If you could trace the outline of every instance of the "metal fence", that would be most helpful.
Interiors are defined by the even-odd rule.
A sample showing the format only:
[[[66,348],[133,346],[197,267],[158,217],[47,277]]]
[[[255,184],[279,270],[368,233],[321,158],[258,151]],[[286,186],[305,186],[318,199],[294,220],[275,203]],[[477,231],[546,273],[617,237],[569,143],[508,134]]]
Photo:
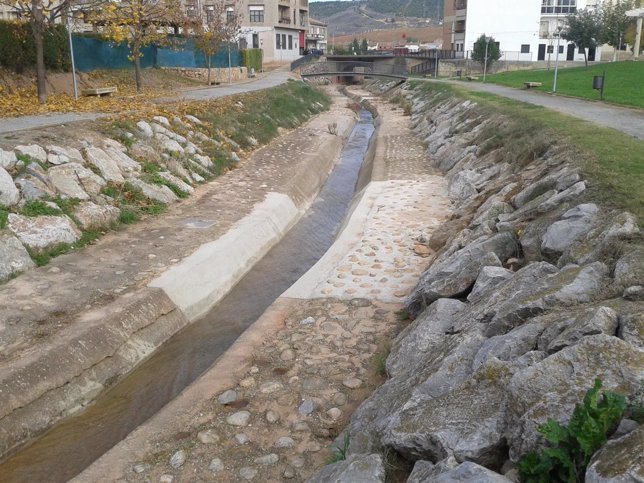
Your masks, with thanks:
[[[365,75],[407,78],[407,68],[405,64],[392,64],[375,61],[371,62],[359,61],[326,61],[309,64],[303,67],[300,72],[303,77],[310,76],[360,76]]]

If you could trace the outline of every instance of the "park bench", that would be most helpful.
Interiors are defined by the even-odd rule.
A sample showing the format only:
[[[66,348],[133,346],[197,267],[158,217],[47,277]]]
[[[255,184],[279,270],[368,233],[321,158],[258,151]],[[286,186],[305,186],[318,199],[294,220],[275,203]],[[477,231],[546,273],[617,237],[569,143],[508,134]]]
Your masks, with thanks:
[[[102,87],[104,88],[99,88],[83,89],[81,92],[83,96],[111,96],[112,94],[117,92],[117,87]]]
[[[478,80],[478,76],[472,76],[470,75],[466,76],[466,78],[468,81],[476,81]]]
[[[543,83],[539,82],[529,81],[528,82],[524,82],[524,85],[526,89],[528,89],[536,87],[541,87]]]

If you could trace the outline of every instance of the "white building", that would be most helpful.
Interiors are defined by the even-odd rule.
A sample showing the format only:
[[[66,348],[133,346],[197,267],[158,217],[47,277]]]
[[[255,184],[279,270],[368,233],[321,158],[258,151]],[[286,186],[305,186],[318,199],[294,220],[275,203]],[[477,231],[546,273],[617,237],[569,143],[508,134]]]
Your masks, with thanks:
[[[546,60],[555,53],[559,33],[565,24],[566,16],[583,8],[596,6],[598,0],[445,0],[443,48],[454,50],[464,57],[471,55],[474,44],[481,35],[493,37],[502,53],[502,60],[519,61],[529,61]],[[559,60],[584,60],[584,54],[563,39],[560,39],[559,51],[564,57]],[[599,54],[592,49],[588,54],[589,60],[599,60]]]

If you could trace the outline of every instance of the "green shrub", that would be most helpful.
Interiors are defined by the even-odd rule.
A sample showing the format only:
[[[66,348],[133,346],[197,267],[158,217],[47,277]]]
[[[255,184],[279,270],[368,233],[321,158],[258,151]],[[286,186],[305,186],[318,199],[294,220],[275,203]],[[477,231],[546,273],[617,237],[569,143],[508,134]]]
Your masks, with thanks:
[[[32,217],[52,215],[61,215],[62,210],[55,208],[51,206],[45,202],[40,200],[30,200],[26,202],[21,210],[21,214],[25,216]]]
[[[0,21],[0,66],[10,69],[17,73],[22,73],[25,69],[35,67],[35,46],[31,29],[29,23],[12,21]],[[45,32],[43,41],[45,66],[47,69],[68,71],[71,67],[67,31],[65,26],[61,24],[48,26]]]
[[[603,393],[600,399],[599,392],[602,386],[601,380],[597,379],[594,386],[584,395],[583,404],[577,404],[567,428],[552,419],[537,428],[552,445],[539,452],[533,452],[526,455],[520,460],[518,466],[522,481],[529,483],[563,482],[572,483],[583,481],[586,469],[593,454],[603,446],[617,427],[626,409],[626,400],[624,396],[608,391]]]
[[[252,67],[257,72],[261,71],[262,67],[262,56],[263,52],[262,49],[245,49],[241,51],[243,65],[248,68],[249,71]]]
[[[5,207],[1,206],[0,207],[0,230],[6,227],[8,220],[9,212]]]

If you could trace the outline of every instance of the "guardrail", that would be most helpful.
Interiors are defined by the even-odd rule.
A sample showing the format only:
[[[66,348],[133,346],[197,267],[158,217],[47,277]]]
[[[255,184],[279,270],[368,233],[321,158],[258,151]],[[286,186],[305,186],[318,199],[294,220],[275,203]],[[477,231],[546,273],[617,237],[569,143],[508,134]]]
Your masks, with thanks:
[[[378,76],[405,79],[408,77],[406,65],[391,65],[375,62],[353,61],[327,61],[309,64],[300,69],[300,73],[303,77],[322,76]]]
[[[319,57],[318,55],[310,53],[294,61],[290,64],[290,70],[292,71],[305,64],[313,62],[313,61]]]

